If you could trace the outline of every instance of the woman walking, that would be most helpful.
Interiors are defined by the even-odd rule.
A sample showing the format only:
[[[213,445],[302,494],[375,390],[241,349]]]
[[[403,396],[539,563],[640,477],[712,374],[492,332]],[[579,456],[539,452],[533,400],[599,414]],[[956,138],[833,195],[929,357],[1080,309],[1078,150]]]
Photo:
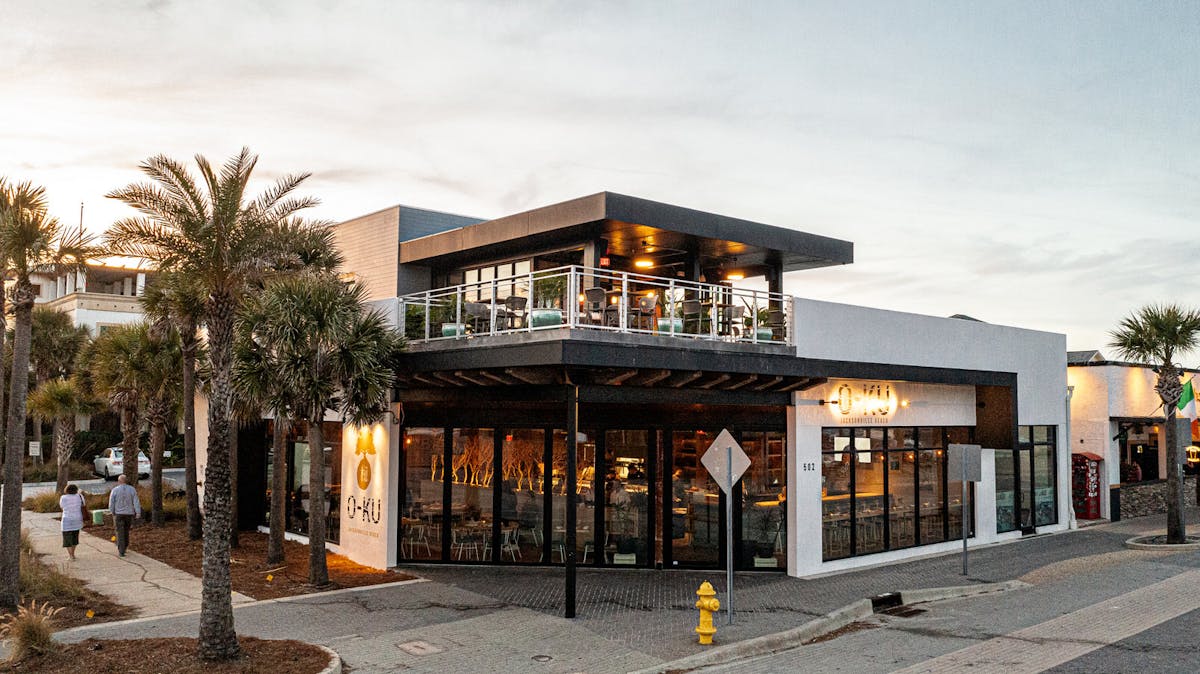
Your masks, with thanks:
[[[60,498],[59,504],[62,511],[61,528],[64,548],[66,548],[70,559],[75,560],[75,549],[78,545],[80,532],[83,526],[85,504],[83,495],[78,491],[78,487],[70,483],[66,488],[65,492]]]

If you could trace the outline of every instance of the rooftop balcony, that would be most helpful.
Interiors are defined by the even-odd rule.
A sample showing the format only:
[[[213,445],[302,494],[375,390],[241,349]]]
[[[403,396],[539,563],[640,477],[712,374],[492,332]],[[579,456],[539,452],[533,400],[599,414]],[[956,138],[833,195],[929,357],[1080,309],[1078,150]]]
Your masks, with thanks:
[[[785,346],[793,344],[792,298],[778,293],[579,266],[566,266],[524,274],[437,289],[396,298],[393,318],[414,351],[492,344],[502,341],[527,339],[535,334],[548,337],[556,331],[579,330],[603,339],[607,334],[613,341],[630,342],[648,338],[724,344],[729,348],[778,345]]]

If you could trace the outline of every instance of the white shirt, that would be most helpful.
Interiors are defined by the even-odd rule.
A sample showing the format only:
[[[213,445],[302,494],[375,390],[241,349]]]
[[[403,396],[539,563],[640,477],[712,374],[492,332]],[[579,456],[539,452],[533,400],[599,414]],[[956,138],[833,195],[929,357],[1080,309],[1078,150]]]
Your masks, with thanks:
[[[60,498],[59,504],[63,514],[61,522],[61,530],[65,532],[82,530],[83,524],[83,516],[82,512],[83,500],[82,494],[77,493],[75,494],[63,494]]]

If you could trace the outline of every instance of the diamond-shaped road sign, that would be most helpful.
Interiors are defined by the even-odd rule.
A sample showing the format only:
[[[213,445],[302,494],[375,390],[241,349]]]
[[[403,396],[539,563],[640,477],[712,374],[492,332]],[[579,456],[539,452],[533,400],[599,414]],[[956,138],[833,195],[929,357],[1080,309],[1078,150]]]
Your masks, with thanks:
[[[701,458],[701,462],[722,491],[729,493],[733,487],[751,464],[751,460],[746,454],[727,429],[723,429]]]

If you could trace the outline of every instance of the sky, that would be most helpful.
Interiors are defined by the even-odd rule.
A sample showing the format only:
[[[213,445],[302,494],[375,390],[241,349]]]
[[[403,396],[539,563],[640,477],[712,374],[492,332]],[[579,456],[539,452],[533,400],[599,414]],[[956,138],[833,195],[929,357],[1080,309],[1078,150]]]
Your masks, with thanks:
[[[399,203],[488,219],[607,190],[854,241],[854,265],[787,274],[784,290],[794,295],[934,315],[966,314],[988,322],[1065,333],[1069,349],[1102,349],[1118,320],[1146,302],[1169,301],[1200,307],[1200,2],[1070,2],[485,2],[121,1],[95,2],[7,0],[0,46],[0,175],[46,186],[54,215],[67,221],[97,232],[130,211],[103,195],[140,178],[138,162],[159,153],[186,160],[199,153],[218,163],[246,146],[259,155],[258,185],[288,173],[312,172],[303,190],[323,201],[310,215],[337,222]]]

